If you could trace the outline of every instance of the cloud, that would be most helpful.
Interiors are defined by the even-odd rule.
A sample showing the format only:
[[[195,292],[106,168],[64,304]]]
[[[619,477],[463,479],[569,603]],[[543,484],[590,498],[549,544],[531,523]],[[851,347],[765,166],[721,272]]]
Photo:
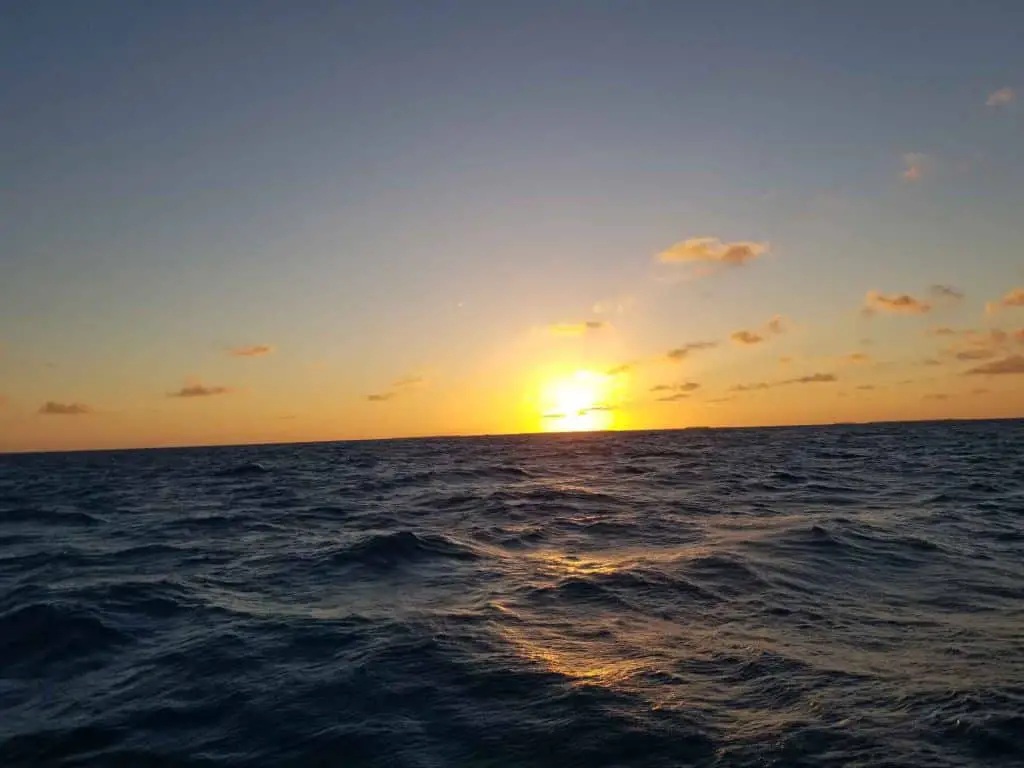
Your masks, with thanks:
[[[654,392],[674,391],[677,392],[692,392],[700,388],[700,384],[696,382],[687,382],[675,385],[661,384],[651,387],[649,391]]]
[[[730,337],[734,343],[747,346],[764,342],[764,337],[756,333],[746,330],[741,330],[732,333]]]
[[[871,356],[865,353],[859,352],[855,352],[846,356],[845,361],[855,364],[863,364],[871,361]]]
[[[875,390],[877,386],[868,384],[869,385],[858,385],[855,389],[862,391],[868,391]]]
[[[991,391],[986,388],[976,388],[971,391],[971,395],[980,395],[987,394]]]
[[[677,362],[685,359],[694,352],[713,348],[717,346],[716,342],[699,341],[701,342],[692,342],[671,350],[666,355],[668,359]]]
[[[635,365],[634,363],[625,363],[609,368],[605,375],[614,376],[625,374],[632,370]]]
[[[989,94],[986,103],[987,106],[994,107],[1006,106],[1012,103],[1015,99],[1015,93],[1013,89],[1009,87],[1003,87]]]
[[[967,375],[983,375],[1024,374],[1024,355],[1010,355],[1008,357],[976,367],[967,371]]]
[[[69,416],[86,415],[92,413],[92,408],[87,405],[80,403],[63,403],[52,401],[48,401],[39,408],[38,413],[42,415],[58,415]]]
[[[420,374],[410,374],[394,381],[387,390],[377,393],[372,393],[366,396],[367,401],[372,402],[384,402],[395,398],[401,395],[411,391],[425,386],[429,383],[427,378]]]
[[[253,357],[264,356],[272,353],[276,350],[272,345],[257,345],[233,348],[228,351],[231,356],[236,357]]]
[[[885,294],[872,290],[866,294],[864,302],[864,313],[869,314],[876,312],[885,312],[895,314],[924,314],[932,310],[932,305],[908,294]]]
[[[1019,344],[1024,344],[1024,328],[1016,330],[1013,334],[1013,339]]]
[[[713,237],[698,237],[676,243],[668,249],[658,254],[657,259],[663,263],[715,263],[730,266],[741,266],[760,257],[769,251],[769,243],[746,241],[725,242]]]
[[[230,388],[225,386],[207,386],[197,383],[184,386],[175,392],[168,393],[167,397],[185,398],[202,397],[228,394],[234,391]]]
[[[663,397],[658,398],[658,402],[676,402],[687,398],[690,396],[687,394],[678,392],[671,395]]]
[[[605,321],[594,320],[575,323],[559,323],[548,326],[548,330],[551,334],[566,336],[578,336],[611,328],[611,324]]]
[[[925,394],[923,397],[924,400],[929,400],[942,401],[950,399],[950,395],[943,393],[936,393],[934,394]]]
[[[783,365],[788,365],[793,362],[793,358],[789,356],[784,356],[779,358],[779,363]]]
[[[944,337],[956,336],[961,334],[963,332],[947,327],[939,327],[937,328],[929,329],[926,333],[931,336]]]
[[[995,312],[1002,308],[1011,308],[1024,307],[1024,287],[1017,287],[1010,291],[1000,299],[989,303],[985,306],[990,314]]]
[[[921,365],[926,366],[939,366],[943,364],[942,361],[935,358],[927,358],[922,361]]]
[[[780,335],[786,332],[788,325],[788,319],[781,315],[775,315],[768,321],[767,326],[768,332],[775,335]]]
[[[928,160],[926,155],[919,153],[907,153],[903,157],[905,168],[902,175],[905,180],[912,182],[917,182],[921,179],[925,171],[925,167]]]
[[[838,380],[835,374],[827,373],[817,373],[809,375],[786,380],[779,382],[781,385],[794,384],[827,383],[835,382]]]
[[[765,390],[770,388],[775,385],[764,381],[748,384],[742,384],[731,387],[729,391],[734,392],[744,392]]]
[[[993,358],[998,354],[995,350],[983,348],[975,348],[956,352],[954,356],[957,360],[966,361],[984,360]]]
[[[942,284],[935,284],[930,287],[929,291],[931,295],[939,299],[944,299],[957,301],[963,299],[965,295],[962,291],[950,285]]]

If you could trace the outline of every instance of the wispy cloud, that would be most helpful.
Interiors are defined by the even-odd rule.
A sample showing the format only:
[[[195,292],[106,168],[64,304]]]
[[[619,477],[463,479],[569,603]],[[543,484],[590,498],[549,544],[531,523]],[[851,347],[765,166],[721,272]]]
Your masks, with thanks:
[[[945,393],[935,393],[931,394],[927,394],[923,395],[923,400],[944,401],[950,399],[950,395]]]
[[[1011,355],[1000,360],[987,363],[967,371],[968,375],[997,375],[1024,374],[1024,355]]]
[[[768,382],[763,381],[752,383],[735,385],[728,390],[732,392],[745,392],[766,390],[774,386],[776,386]]]
[[[986,101],[986,106],[995,107],[1006,106],[1012,103],[1015,99],[1015,91],[1009,87],[1004,87],[990,93]]]
[[[789,379],[779,382],[780,385],[799,384],[824,383],[830,383],[838,381],[837,375],[830,373],[816,373],[810,375]]]
[[[1018,287],[1011,290],[1000,299],[990,302],[986,305],[987,311],[992,314],[1003,308],[1015,308],[1024,307],[1024,287]]]
[[[636,364],[631,362],[632,363],[625,363],[614,366],[607,371],[605,375],[612,376],[618,376],[629,372],[634,368]]]
[[[844,357],[845,361],[854,364],[863,364],[871,361],[871,356],[865,353],[859,352],[855,352]]]
[[[877,388],[875,385],[865,384],[867,385],[859,385],[854,388],[860,391],[871,391]]]
[[[744,241],[724,242],[714,237],[698,237],[679,242],[658,254],[657,260],[663,263],[712,263],[730,266],[742,266],[769,252],[769,244],[764,242]]]
[[[915,182],[920,181],[924,174],[928,161],[928,157],[921,153],[908,153],[903,156],[904,168],[902,175],[904,179],[910,182]]]
[[[661,384],[650,387],[650,392],[682,392],[687,393],[695,391],[702,386],[696,382],[686,382],[679,384]]]
[[[268,355],[274,352],[275,348],[270,345],[261,344],[257,345],[238,347],[229,349],[228,352],[232,357],[255,357]]]
[[[925,358],[921,363],[921,365],[926,366],[942,366],[943,362],[935,358]]]
[[[687,393],[677,392],[676,393],[666,396],[658,398],[658,402],[675,402],[686,399],[690,396]]]
[[[670,360],[676,362],[682,361],[689,357],[692,353],[717,347],[717,342],[700,341],[698,342],[691,342],[670,350],[665,356]]]
[[[951,300],[955,301],[962,300],[965,294],[960,290],[951,285],[943,284],[935,284],[930,287],[929,291],[932,296],[941,300]]]
[[[768,322],[766,327],[769,333],[776,335],[780,335],[786,332],[789,326],[789,321],[785,316],[779,315],[774,315]]]
[[[230,388],[225,386],[208,386],[198,383],[184,386],[176,391],[168,393],[167,397],[184,398],[189,398],[204,397],[228,394],[234,391]]]
[[[875,290],[871,290],[865,295],[863,313],[869,315],[879,312],[884,312],[894,314],[924,314],[931,311],[933,305],[909,294],[885,294]]]
[[[731,340],[738,345],[747,346],[759,344],[765,341],[771,336],[781,335],[787,331],[789,324],[788,319],[782,315],[773,315],[765,324],[762,329],[756,330],[743,329],[733,332],[730,336]]]
[[[365,399],[370,402],[385,402],[394,399],[399,396],[428,385],[428,381],[426,377],[420,374],[410,374],[395,380],[388,389],[382,392],[368,394]]]
[[[926,331],[926,335],[941,337],[951,337],[959,335],[964,332],[948,327],[936,327],[938,328],[933,328]]]
[[[548,326],[548,331],[556,335],[569,336],[578,336],[611,328],[611,324],[605,321],[594,320],[574,323],[559,323]]]
[[[957,360],[964,361],[973,361],[991,359],[997,355],[996,350],[980,347],[982,348],[968,349],[957,352],[953,355]]]
[[[64,403],[53,401],[48,401],[39,408],[38,413],[42,415],[53,415],[70,416],[87,415],[93,412],[90,406],[80,403],[75,402],[69,403]]]

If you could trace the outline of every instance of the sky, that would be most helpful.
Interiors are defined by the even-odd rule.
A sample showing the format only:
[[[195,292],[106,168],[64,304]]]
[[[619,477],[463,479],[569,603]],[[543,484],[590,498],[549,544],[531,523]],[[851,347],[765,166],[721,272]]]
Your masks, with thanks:
[[[1006,1],[851,3],[791,2],[316,2],[94,2],[5,3],[0,33],[0,451],[320,440],[606,428],[635,429],[1024,416],[1024,3]]]

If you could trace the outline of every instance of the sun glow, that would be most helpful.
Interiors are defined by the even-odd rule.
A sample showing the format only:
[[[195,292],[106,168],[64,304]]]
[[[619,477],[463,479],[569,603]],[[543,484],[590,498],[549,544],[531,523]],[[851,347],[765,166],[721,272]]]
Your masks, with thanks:
[[[573,374],[551,380],[542,387],[540,402],[542,413],[543,430],[551,432],[590,431],[609,429],[613,426],[614,407],[609,377],[589,371],[578,371]]]

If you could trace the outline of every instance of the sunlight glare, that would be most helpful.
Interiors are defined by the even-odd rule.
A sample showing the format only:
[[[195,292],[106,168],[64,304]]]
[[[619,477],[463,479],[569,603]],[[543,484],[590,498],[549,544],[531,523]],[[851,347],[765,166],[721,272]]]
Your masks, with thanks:
[[[611,429],[613,422],[613,405],[610,401],[610,388],[609,377],[589,371],[578,371],[573,374],[553,379],[543,386],[540,400],[542,409],[543,429],[550,432],[589,431]]]

